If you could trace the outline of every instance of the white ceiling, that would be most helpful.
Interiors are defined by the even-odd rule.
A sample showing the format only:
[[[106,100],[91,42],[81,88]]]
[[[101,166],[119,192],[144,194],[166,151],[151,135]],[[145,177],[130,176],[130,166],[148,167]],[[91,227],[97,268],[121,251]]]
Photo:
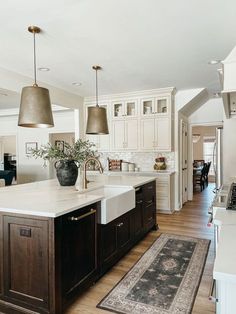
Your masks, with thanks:
[[[236,0],[206,0],[98,0],[43,0],[39,1],[25,0],[11,0],[2,3],[0,13],[1,26],[0,33],[1,42],[0,59],[0,67],[16,72],[23,75],[32,77],[33,40],[31,35],[27,30],[28,25],[36,25],[41,27],[43,32],[36,37],[38,67],[49,67],[51,72],[38,72],[38,80],[83,96],[94,96],[94,73],[90,66],[98,64],[104,68],[99,75],[99,94],[105,94],[174,86],[179,89],[206,87],[212,92],[218,91],[220,87],[216,69],[219,65],[209,66],[208,61],[214,59],[224,59],[235,45],[236,41],[235,31],[236,27]],[[81,82],[83,86],[75,87],[70,84],[76,81]],[[5,96],[0,96],[0,106],[4,101]]]

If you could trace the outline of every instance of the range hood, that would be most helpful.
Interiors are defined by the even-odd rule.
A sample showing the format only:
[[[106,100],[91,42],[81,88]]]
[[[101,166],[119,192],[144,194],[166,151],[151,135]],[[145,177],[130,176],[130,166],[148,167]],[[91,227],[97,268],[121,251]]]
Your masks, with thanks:
[[[235,117],[236,119],[236,47],[234,47],[234,48],[224,61],[222,61],[223,69],[218,71],[220,77],[220,81],[223,89],[221,93],[223,101],[226,118],[230,118]]]

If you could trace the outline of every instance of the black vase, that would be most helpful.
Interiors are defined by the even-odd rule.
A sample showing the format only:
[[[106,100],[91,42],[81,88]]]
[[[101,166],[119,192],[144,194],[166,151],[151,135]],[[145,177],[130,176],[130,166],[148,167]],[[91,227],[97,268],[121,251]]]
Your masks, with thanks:
[[[78,175],[78,166],[77,166],[75,161],[73,160],[60,160],[55,163],[56,173],[58,180],[61,186],[71,186],[75,185]]]

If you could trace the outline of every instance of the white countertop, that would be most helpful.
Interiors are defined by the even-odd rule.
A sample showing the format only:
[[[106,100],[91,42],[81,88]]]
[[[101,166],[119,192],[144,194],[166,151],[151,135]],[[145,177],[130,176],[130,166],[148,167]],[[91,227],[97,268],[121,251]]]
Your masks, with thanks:
[[[169,170],[159,170],[141,171],[104,171],[104,175],[113,176],[127,175],[132,176],[143,176],[147,175],[149,176],[151,175],[156,177],[164,175],[171,175],[175,173],[175,170],[171,169],[167,169]],[[89,175],[96,175],[100,173],[97,171],[88,171]]]
[[[213,215],[213,219],[214,225],[220,226],[225,225],[235,225],[235,229],[236,227],[236,211],[223,209],[222,208],[218,208],[214,213]]]
[[[122,176],[111,176],[102,175],[98,176],[90,177],[87,178],[95,181],[88,184],[88,190],[78,190],[76,186],[68,187],[61,187],[56,179],[43,181],[0,188],[0,211],[4,212],[49,217],[57,217],[88,205],[101,200],[103,195],[96,194],[96,189],[103,186],[121,186],[136,187],[155,180],[154,177],[136,177],[120,175]],[[94,190],[94,195],[89,192],[89,196],[86,191]]]

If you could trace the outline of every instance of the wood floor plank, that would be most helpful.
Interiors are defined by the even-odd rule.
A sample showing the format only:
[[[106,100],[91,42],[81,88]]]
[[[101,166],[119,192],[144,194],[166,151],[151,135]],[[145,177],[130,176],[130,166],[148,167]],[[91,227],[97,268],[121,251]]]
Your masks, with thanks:
[[[180,212],[176,212],[172,215],[158,214],[157,217],[160,230],[151,232],[139,243],[105,275],[100,280],[77,299],[66,312],[66,314],[107,314],[109,312],[96,308],[96,306],[105,296],[129,270],[150,246],[161,233],[170,233],[209,239],[212,241],[210,248],[201,282],[195,301],[192,313],[195,314],[211,314],[215,313],[215,305],[208,300],[208,296],[212,280],[212,276],[214,257],[213,228],[207,227],[208,217],[208,208],[213,198],[214,194],[212,193],[213,185],[209,184],[208,188],[200,192],[195,192],[193,201],[187,203]]]

